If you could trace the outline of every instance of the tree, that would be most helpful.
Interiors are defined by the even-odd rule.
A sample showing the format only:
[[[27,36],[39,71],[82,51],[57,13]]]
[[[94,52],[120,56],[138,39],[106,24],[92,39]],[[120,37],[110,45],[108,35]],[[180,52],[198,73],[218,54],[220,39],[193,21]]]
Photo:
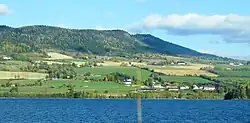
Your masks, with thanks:
[[[246,87],[246,95],[249,100],[250,98],[250,82]]]
[[[71,84],[70,84],[66,87],[68,87],[69,94],[72,95],[73,95],[75,91],[74,90],[74,86]]]
[[[153,87],[153,82],[155,81],[151,78],[149,78],[145,81],[144,85],[145,84],[146,86]]]
[[[248,62],[245,64],[250,65],[250,61],[246,61]]]
[[[246,98],[245,92],[243,91],[245,91],[242,86],[237,83],[235,83],[233,89],[232,89],[228,92],[225,94],[224,99],[228,100],[231,99],[244,99],[245,96]]]

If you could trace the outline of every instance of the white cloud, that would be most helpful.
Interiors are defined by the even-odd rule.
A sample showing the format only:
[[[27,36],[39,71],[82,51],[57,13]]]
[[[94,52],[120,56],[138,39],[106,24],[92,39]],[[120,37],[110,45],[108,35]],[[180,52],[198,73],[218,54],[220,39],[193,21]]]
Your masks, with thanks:
[[[11,9],[10,11],[9,8],[4,4],[0,4],[0,16],[1,14],[6,15],[11,13]]]
[[[189,35],[215,35],[219,36],[225,41],[231,43],[250,43],[250,16],[241,16],[236,14],[218,15],[201,15],[193,13],[189,13],[191,14],[181,15],[175,14],[169,15],[165,17],[162,16],[157,14],[150,15],[146,17],[140,22],[132,25],[129,29],[132,31],[140,32],[142,31],[159,30],[163,30],[172,35],[186,36]]]

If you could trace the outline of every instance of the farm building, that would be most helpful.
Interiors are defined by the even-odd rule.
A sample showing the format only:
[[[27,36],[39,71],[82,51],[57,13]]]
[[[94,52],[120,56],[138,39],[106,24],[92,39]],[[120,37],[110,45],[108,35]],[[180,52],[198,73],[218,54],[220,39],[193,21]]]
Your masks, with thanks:
[[[179,87],[177,86],[167,86],[166,89],[167,87],[169,91],[179,91]]]
[[[5,56],[2,58],[5,60],[11,60],[13,58]]]
[[[182,90],[188,90],[189,88],[189,86],[180,86],[179,89]]]
[[[197,85],[193,85],[193,90],[196,90],[200,89]]]
[[[124,82],[124,84],[129,85],[133,84],[132,83],[132,80],[130,79],[125,79]]]
[[[203,90],[207,90],[212,91],[216,90],[215,86],[210,86],[212,85],[208,86],[203,86]]]
[[[229,63],[229,65],[234,66],[241,66],[245,64],[240,63],[231,63],[233,62]]]
[[[152,88],[164,88],[164,87],[160,85],[162,84],[156,84],[152,86],[154,87]]]
[[[188,63],[184,61],[178,61],[177,64],[180,65],[187,65]]]
[[[157,89],[155,88],[142,88],[138,91],[146,92],[150,92],[157,91]]]

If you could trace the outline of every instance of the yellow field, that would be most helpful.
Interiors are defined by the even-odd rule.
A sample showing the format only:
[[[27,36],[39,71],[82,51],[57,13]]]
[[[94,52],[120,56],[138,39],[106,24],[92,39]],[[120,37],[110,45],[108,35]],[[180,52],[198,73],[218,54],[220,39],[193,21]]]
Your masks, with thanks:
[[[172,60],[184,60],[189,58],[178,57],[172,56],[166,56],[167,59]]]
[[[216,77],[218,75],[211,73],[201,70],[175,70],[161,69],[153,69],[157,72],[160,72],[165,74],[169,74],[173,75],[182,76],[189,74],[190,75],[204,75]]]
[[[46,74],[39,73],[27,72],[14,72],[4,71],[0,71],[0,79],[15,79],[16,76],[16,78],[31,79],[41,79],[45,78]]]
[[[203,67],[214,67],[212,65],[200,64],[190,64],[192,65],[182,66],[167,66],[169,67],[178,68],[189,69],[194,70],[198,70]]]
[[[47,64],[64,64],[62,63],[67,64],[65,62],[61,62],[53,61],[44,61],[42,62],[47,62]]]
[[[109,66],[119,66],[123,63],[125,63],[129,64],[129,62],[116,62],[110,61],[106,61],[103,63],[98,63],[98,65]],[[130,63],[138,66],[146,66],[146,63],[132,62]]]
[[[190,64],[192,65],[182,66],[168,66],[164,67],[154,66],[150,66],[149,68],[153,69],[157,72],[160,72],[166,74],[176,75],[181,76],[189,74],[192,75],[202,75],[213,76],[213,77],[218,75],[211,73],[210,73],[206,71],[200,70],[200,68],[205,67],[212,67],[214,66],[203,64]]]
[[[73,59],[73,57],[62,54],[54,52],[49,52],[47,53],[49,57],[50,56],[52,58],[46,58],[50,60],[63,59]]]

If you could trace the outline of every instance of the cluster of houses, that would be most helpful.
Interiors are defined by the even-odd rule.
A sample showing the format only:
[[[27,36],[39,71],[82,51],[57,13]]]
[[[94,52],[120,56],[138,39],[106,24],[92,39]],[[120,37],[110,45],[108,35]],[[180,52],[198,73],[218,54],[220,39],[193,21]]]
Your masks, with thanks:
[[[1,58],[4,60],[12,60],[12,57],[4,56]]]
[[[185,86],[186,85],[176,86],[171,85],[169,86],[165,86],[165,87],[160,84],[153,83],[153,86],[151,87],[145,86],[141,86],[141,91],[156,91],[158,89],[163,90],[161,91],[166,90],[173,91],[188,90],[192,89],[193,90],[200,90],[211,91],[215,91],[216,89],[217,88],[213,85],[206,85],[198,86],[194,84],[194,85],[191,86],[193,87]],[[132,80],[130,79],[126,79],[125,78],[124,83],[127,86],[131,86],[132,84]]]
[[[233,62],[229,63],[229,65],[234,66],[241,66],[245,64],[240,63],[231,63]]]

